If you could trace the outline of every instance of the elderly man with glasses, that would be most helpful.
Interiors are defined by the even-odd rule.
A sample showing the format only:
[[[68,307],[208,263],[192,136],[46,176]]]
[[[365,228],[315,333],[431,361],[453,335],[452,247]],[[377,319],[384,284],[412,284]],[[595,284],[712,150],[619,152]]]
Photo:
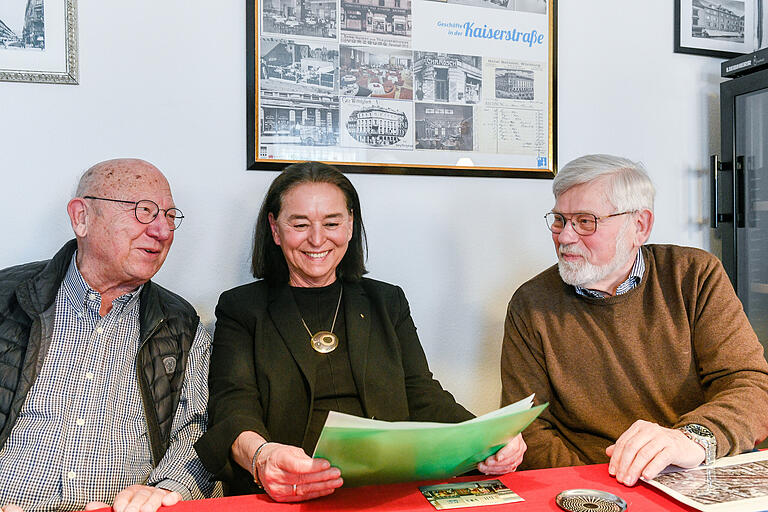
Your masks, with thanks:
[[[4,512],[89,509],[110,506],[116,511],[133,510],[152,511],[185,499],[207,497],[212,489],[210,477],[197,458],[192,446],[205,429],[210,338],[190,303],[150,281],[163,264],[183,215],[174,203],[168,182],[158,169],[141,159],[120,159],[102,162],[85,171],[67,210],[76,239],[66,244],[51,260],[17,266],[0,271],[0,508]]]
[[[687,468],[752,449],[768,435],[768,369],[762,348],[718,259],[703,250],[679,246],[646,244],[652,230],[654,187],[641,164],[608,155],[588,155],[564,165],[552,183],[556,204],[545,216],[559,262],[521,286],[510,300],[505,326],[501,365],[504,405],[535,392],[537,402],[549,402],[549,407],[523,434],[529,449],[520,468],[536,468],[608,462],[608,472],[624,484],[633,486],[640,477],[652,478],[670,464]]]

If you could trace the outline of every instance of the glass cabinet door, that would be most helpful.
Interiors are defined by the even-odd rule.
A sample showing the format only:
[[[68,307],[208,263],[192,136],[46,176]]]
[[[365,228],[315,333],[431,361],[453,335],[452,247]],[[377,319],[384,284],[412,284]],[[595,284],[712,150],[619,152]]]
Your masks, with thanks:
[[[768,346],[768,88],[735,97],[734,139],[735,159],[734,164],[736,189],[735,193],[736,235],[737,291],[750,321],[763,345]]]

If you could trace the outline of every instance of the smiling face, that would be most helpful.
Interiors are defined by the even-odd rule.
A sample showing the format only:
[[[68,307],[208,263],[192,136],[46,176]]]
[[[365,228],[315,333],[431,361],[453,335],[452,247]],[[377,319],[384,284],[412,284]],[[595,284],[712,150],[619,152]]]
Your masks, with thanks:
[[[353,217],[347,206],[344,194],[337,186],[327,183],[303,183],[288,190],[282,198],[280,211],[276,219],[270,212],[269,220],[274,242],[281,248],[289,270],[289,281],[292,286],[303,287],[319,287],[328,285],[336,281],[336,269],[346,253],[353,231]]]
[[[576,234],[569,220],[560,234],[551,233],[558,257],[559,272],[563,280],[568,284],[594,289],[613,294],[617,286],[626,279],[634,262],[637,250],[644,240],[640,241],[635,229],[634,214],[600,219],[596,231],[588,236]],[[592,213],[598,218],[618,212],[608,199],[606,181],[600,179],[593,182],[573,186],[560,195],[552,211],[563,214],[568,217],[575,213]]]
[[[173,242],[174,232],[170,230],[162,210],[150,224],[142,224],[135,218],[134,205],[81,198],[72,199],[69,206],[73,227],[78,238],[78,268],[90,286],[103,294],[114,289],[118,295],[136,288],[154,276],[161,267]],[[124,159],[105,162],[94,167],[96,173],[84,195],[129,201],[152,200],[163,210],[175,207],[168,182],[159,170],[143,160]]]

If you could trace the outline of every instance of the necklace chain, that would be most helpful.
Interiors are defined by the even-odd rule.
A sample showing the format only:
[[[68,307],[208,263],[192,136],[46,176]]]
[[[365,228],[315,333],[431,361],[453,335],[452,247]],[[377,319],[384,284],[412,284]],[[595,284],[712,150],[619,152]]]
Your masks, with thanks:
[[[343,293],[343,287],[341,287],[339,297],[334,315],[330,332],[333,333],[338,314]],[[315,337],[300,314],[300,317],[303,325],[311,338]]]

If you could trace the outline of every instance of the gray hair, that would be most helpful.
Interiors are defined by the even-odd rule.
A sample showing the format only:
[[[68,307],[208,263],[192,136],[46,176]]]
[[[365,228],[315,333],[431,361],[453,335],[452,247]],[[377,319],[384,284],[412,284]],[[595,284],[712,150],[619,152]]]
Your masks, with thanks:
[[[607,190],[608,198],[614,206],[620,211],[648,210],[653,211],[654,204],[655,188],[643,164],[625,158],[604,154],[592,154],[577,158],[568,163],[559,170],[553,181],[552,190],[556,200],[566,191],[574,186],[595,181],[604,177],[607,181]]]

